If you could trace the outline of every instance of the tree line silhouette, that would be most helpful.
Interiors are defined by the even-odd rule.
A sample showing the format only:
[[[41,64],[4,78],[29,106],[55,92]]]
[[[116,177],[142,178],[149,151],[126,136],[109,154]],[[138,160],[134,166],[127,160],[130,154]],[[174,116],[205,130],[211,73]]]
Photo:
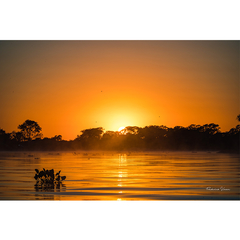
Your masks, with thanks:
[[[239,152],[240,128],[240,124],[226,132],[221,132],[218,124],[210,123],[211,124],[200,125],[192,124],[188,127],[176,126],[173,128],[169,128],[165,126],[152,125],[143,127],[131,126],[126,127],[121,131],[106,131],[101,127],[82,130],[78,136],[73,140],[63,140],[61,135],[57,135],[51,138],[43,137],[41,133],[42,129],[37,122],[31,120],[27,120],[17,128],[21,131],[8,133],[0,128],[0,150],[34,150],[38,151],[43,150],[47,151],[58,150],[107,150],[130,151],[174,150],[195,151],[199,151],[203,150],[208,151]],[[236,118],[240,122],[240,113]]]

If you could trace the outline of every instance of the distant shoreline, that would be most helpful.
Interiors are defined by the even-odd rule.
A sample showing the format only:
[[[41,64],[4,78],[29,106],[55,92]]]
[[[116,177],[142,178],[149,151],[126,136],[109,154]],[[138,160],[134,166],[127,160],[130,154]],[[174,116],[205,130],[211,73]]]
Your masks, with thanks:
[[[206,150],[199,150],[195,151],[189,150],[99,150],[101,149],[95,150],[29,150],[31,149],[26,150],[22,150],[18,149],[20,150],[0,150],[0,153],[8,152],[7,153],[13,152],[26,153],[32,152],[34,153],[41,152],[48,153],[49,151],[50,155],[52,153],[57,154],[58,152],[61,153],[68,153],[72,152],[74,154],[81,153],[85,154],[83,153],[113,153],[126,154],[143,153],[166,153],[164,154],[171,153],[178,153],[176,152],[183,153],[189,153],[196,154],[200,153],[215,154],[236,154],[240,155],[240,153],[239,151],[235,151],[213,150],[212,151]]]

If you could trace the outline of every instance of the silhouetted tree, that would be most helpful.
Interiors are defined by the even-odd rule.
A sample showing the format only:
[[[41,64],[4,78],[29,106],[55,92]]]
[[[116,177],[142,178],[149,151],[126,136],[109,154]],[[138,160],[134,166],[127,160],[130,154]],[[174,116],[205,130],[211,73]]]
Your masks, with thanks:
[[[16,132],[14,131],[10,133],[10,137],[13,141],[20,142],[24,141],[24,137],[22,132]]]
[[[107,150],[120,150],[119,148],[120,144],[121,146],[122,138],[120,138],[120,133],[117,131],[106,131],[101,138],[101,148]]]
[[[18,126],[18,129],[22,130],[20,131],[25,141],[29,141],[33,140],[37,138],[41,138],[42,134],[41,133],[42,128],[39,126],[37,122],[30,120],[26,120],[24,123]]]
[[[223,145],[224,150],[228,150],[232,151],[237,152],[239,153],[240,147],[240,124],[235,127],[236,128],[231,128],[229,131],[229,132],[224,133],[223,140]]]
[[[136,126],[128,126],[124,128],[121,132],[121,133],[126,134],[132,134],[136,135],[140,132],[139,131],[140,128]]]
[[[150,125],[152,126],[147,126],[141,129],[139,132],[141,136],[141,138],[143,138],[146,144],[147,147],[151,149],[151,148],[156,149],[162,148],[164,145],[164,141],[166,138],[166,136],[169,136],[169,129],[165,126],[161,125],[163,126]]]
[[[217,133],[218,131],[219,133],[220,128],[218,124],[210,123],[212,124],[206,124],[200,127],[200,131],[202,132],[209,133],[207,134],[213,135]]]
[[[237,117],[237,120],[240,121],[240,113]]]
[[[62,141],[62,135],[55,135],[52,139],[56,141]]]
[[[103,128],[101,127],[97,128],[86,129],[81,131],[83,133],[80,135],[78,135],[79,138],[84,139],[92,139],[90,140],[96,139],[100,139],[103,133]]]
[[[3,135],[7,133],[2,129],[0,127],[0,135]]]
[[[240,124],[238,125],[234,128],[231,128],[228,133],[228,134],[232,135],[239,134],[240,132]]]
[[[0,148],[1,150],[6,149],[9,147],[10,141],[10,134],[5,132],[4,130],[0,128]]]
[[[100,143],[100,140],[103,134],[103,128],[101,127],[97,128],[94,128],[82,130],[82,134],[77,136],[77,138],[75,140],[80,142],[80,145],[84,148],[89,149],[98,148]]]

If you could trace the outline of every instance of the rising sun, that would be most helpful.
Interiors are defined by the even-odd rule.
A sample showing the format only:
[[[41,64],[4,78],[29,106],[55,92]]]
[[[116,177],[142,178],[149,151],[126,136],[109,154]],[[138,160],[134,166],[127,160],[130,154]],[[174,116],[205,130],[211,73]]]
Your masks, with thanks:
[[[125,127],[124,128],[123,126],[119,128],[118,131],[121,132]]]

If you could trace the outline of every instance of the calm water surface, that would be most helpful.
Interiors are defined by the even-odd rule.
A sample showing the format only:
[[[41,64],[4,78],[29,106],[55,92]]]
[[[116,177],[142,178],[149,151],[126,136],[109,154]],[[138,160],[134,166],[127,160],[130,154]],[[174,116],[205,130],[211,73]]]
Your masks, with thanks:
[[[132,152],[43,152],[0,152],[0,199],[3,200],[240,200],[240,164],[239,155],[204,152],[144,152],[142,153]],[[61,176],[65,175],[66,179],[60,189],[36,189],[34,186],[36,182],[34,178],[36,168],[42,171],[42,168],[49,169],[61,170]]]

